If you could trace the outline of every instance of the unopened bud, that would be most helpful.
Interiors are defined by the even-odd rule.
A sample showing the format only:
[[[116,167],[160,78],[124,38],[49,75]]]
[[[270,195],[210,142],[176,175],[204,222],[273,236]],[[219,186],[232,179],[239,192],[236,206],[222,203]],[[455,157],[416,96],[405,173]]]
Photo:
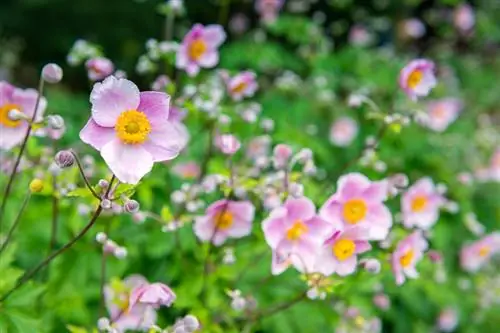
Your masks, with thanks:
[[[99,318],[97,324],[98,329],[102,331],[107,331],[110,327],[110,322],[108,318],[102,317],[104,318]]]
[[[107,240],[108,239],[107,235],[103,232],[98,232],[100,233],[97,233],[96,237],[96,241],[101,244],[104,244]]]
[[[109,185],[109,182],[108,181],[104,179],[101,179],[99,180],[97,185],[101,188],[103,189],[107,189]]]
[[[66,150],[63,150],[58,152],[55,156],[54,160],[58,167],[61,168],[65,168],[70,167],[74,164],[75,160],[74,156],[71,152]]]
[[[381,264],[379,260],[371,258],[372,259],[366,259],[362,261],[362,264],[366,271],[373,274],[377,274],[380,272],[381,268]]]
[[[63,71],[62,69],[59,65],[52,63],[45,65],[42,70],[42,76],[43,80],[49,83],[57,83],[61,81],[63,76]]]
[[[48,126],[52,129],[57,130],[64,128],[65,124],[64,119],[59,115],[49,115],[47,118],[47,122]]]
[[[195,316],[191,315],[187,315],[183,320],[184,325],[184,329],[188,332],[193,332],[200,328],[200,325],[198,320]]]
[[[127,250],[123,247],[117,247],[116,249],[115,247],[114,253],[115,257],[119,259],[123,259],[126,258],[127,254],[128,254]]]
[[[124,205],[124,210],[128,213],[135,213],[139,211],[140,205],[137,200],[127,200]]]
[[[241,143],[239,141],[235,136],[231,135],[220,135],[216,140],[216,144],[218,148],[219,148],[221,152],[227,155],[232,155],[236,153],[240,148],[241,147]]]
[[[37,178],[31,181],[29,185],[29,188],[32,193],[37,193],[41,192],[44,188],[44,185],[42,180]]]
[[[112,205],[112,202],[108,199],[103,199],[101,202],[101,207],[104,209],[111,209]]]

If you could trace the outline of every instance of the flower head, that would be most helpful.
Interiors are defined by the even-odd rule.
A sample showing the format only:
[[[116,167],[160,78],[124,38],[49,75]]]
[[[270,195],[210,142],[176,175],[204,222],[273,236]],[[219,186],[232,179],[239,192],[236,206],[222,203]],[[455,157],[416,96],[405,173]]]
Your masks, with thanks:
[[[88,60],[85,64],[87,70],[88,78],[92,81],[100,81],[106,78],[112,74],[114,70],[114,66],[112,62],[108,59],[103,57],[96,57]]]
[[[402,195],[401,200],[403,219],[403,223],[407,228],[416,227],[426,230],[433,226],[437,221],[439,217],[439,209],[445,202],[444,198],[437,190],[431,178],[426,177],[420,179],[413,185]]]
[[[416,264],[424,257],[424,252],[427,248],[428,244],[421,231],[417,230],[402,240],[398,243],[394,252],[392,255],[392,269],[396,279],[396,283],[400,285],[404,283],[406,277],[414,279],[418,277],[418,273],[416,270]]]
[[[208,207],[204,216],[197,218],[194,225],[194,231],[197,237],[203,241],[209,241],[218,246],[224,243],[227,238],[241,238],[250,234],[255,212],[255,208],[251,202],[247,201],[233,201],[224,199],[217,201]]]
[[[458,6],[455,10],[453,19],[455,27],[460,31],[464,33],[469,32],[474,28],[475,22],[475,14],[473,8],[468,4],[465,3]]]
[[[228,92],[231,98],[235,101],[241,101],[245,97],[252,97],[255,93],[258,88],[258,84],[256,80],[256,74],[251,71],[244,71],[232,77],[224,76]]]
[[[488,262],[493,255],[500,252],[500,232],[494,232],[471,244],[464,246],[461,251],[460,256],[460,263],[463,269],[470,272],[475,272],[477,271]]]
[[[283,0],[255,0],[255,8],[258,13],[261,17],[262,21],[266,22],[271,23],[275,21],[285,1]]]
[[[240,149],[241,145],[240,141],[233,135],[227,134],[223,135],[220,135],[216,137],[215,142],[216,145],[220,151],[224,154],[228,155],[232,155],[234,154]]]
[[[339,178],[337,191],[325,203],[320,210],[320,216],[333,224],[337,230],[343,230],[349,227],[361,227],[369,230],[368,235],[368,240],[381,240],[385,239],[392,224],[392,216],[389,210],[383,203],[387,198],[388,189],[387,182],[371,182],[368,178],[361,174],[357,173],[351,173]]]
[[[450,124],[456,120],[461,111],[463,107],[462,102],[456,99],[452,98],[446,98],[440,100],[429,102],[427,105],[427,117],[425,118],[424,125],[429,128],[435,131],[440,132],[444,131]]]
[[[200,24],[195,24],[185,37],[177,52],[176,63],[176,67],[180,69],[185,69],[189,76],[195,76],[198,74],[200,67],[207,68],[211,68],[217,65],[219,61],[218,47],[226,40],[226,35],[223,29],[220,25],[212,25],[204,26]]]
[[[451,332],[455,331],[459,321],[458,314],[456,310],[452,308],[446,308],[440,312],[437,322],[437,325],[439,329],[439,331],[444,332]]]
[[[399,78],[399,85],[412,100],[417,100],[418,97],[427,96],[432,88],[436,86],[437,82],[434,71],[435,70],[435,66],[433,62],[425,59],[417,59],[412,61],[401,70]]]
[[[17,88],[4,81],[0,81],[0,149],[9,150],[21,143],[28,129],[28,123],[24,118],[31,119],[35,110],[36,103],[38,96],[38,92],[33,89],[27,89],[25,90]],[[41,119],[47,105],[46,99],[41,97],[37,110],[37,120]]]
[[[358,126],[356,122],[352,119],[348,117],[342,117],[336,121],[331,125],[330,132],[330,140],[335,146],[344,147],[348,146],[355,138],[358,132]]]
[[[167,94],[159,92],[140,92],[134,83],[125,79],[120,79],[110,76],[101,83],[96,83],[91,93],[92,112],[91,117],[80,133],[80,138],[86,143],[97,149],[111,170],[122,183],[135,184],[152,169],[154,162],[174,159],[184,147],[187,141],[186,133],[176,123],[169,120],[169,106],[170,98]]]
[[[176,296],[174,292],[166,285],[161,283],[155,283],[151,284],[143,284],[134,288],[130,294],[129,303],[129,310],[133,308],[137,304],[144,304],[153,306],[155,308],[162,306],[170,307],[175,300]]]
[[[324,243],[317,258],[314,270],[327,276],[336,273],[341,276],[345,276],[355,272],[358,260],[356,255],[370,250],[372,246],[368,243],[369,235],[369,230],[361,227],[350,227],[340,230],[334,230],[330,237]]]
[[[279,257],[294,259],[293,255],[298,257],[304,267],[308,267],[313,263],[318,250],[328,235],[332,230],[332,226],[320,217],[316,215],[316,208],[310,199],[304,197],[296,199],[288,199],[283,206],[273,209],[268,218],[264,220],[262,226],[265,238],[267,243]]]

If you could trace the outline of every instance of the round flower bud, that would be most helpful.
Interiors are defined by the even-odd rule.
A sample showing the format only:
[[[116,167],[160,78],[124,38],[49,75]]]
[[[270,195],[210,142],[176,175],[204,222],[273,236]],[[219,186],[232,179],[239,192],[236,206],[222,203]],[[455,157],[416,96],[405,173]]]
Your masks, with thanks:
[[[37,178],[31,181],[29,185],[29,188],[32,193],[37,193],[41,192],[44,188],[44,185],[42,180]]]
[[[108,318],[103,317],[98,319],[97,326],[99,330],[104,331],[108,330],[110,327],[110,322]]]
[[[103,189],[107,189],[108,185],[109,187],[109,182],[107,180],[101,179],[99,180],[97,185],[101,188]]]
[[[183,320],[184,325],[184,329],[189,332],[193,332],[200,328],[200,324],[198,320],[195,316],[191,315],[187,315]]]
[[[101,244],[104,244],[107,240],[108,239],[106,234],[104,232],[101,232],[97,233],[96,237],[96,241]]]
[[[57,83],[61,81],[63,76],[63,71],[62,69],[59,65],[52,63],[45,65],[42,70],[42,76],[43,80],[49,83]]]
[[[117,247],[116,249],[115,247],[114,253],[115,257],[119,259],[123,259],[126,258],[127,254],[128,254],[127,250],[123,247]]]
[[[366,271],[373,274],[377,274],[380,272],[381,268],[381,262],[376,259],[365,259],[362,263]]]
[[[59,151],[55,156],[54,161],[55,159],[55,162],[59,168],[65,168],[70,167],[74,164],[75,160],[74,156],[73,155],[70,151],[64,150],[63,151]]]
[[[241,311],[245,308],[246,304],[246,300],[242,297],[235,297],[231,302],[231,308],[237,311]]]
[[[135,200],[127,200],[124,205],[124,210],[129,213],[134,213],[138,212],[140,207],[139,203]]]
[[[49,115],[47,118],[47,123],[50,128],[54,130],[59,130],[63,128],[64,128],[65,124],[64,119],[59,115]]]
[[[112,202],[108,199],[103,199],[101,202],[101,207],[104,209],[110,209],[112,206]]]

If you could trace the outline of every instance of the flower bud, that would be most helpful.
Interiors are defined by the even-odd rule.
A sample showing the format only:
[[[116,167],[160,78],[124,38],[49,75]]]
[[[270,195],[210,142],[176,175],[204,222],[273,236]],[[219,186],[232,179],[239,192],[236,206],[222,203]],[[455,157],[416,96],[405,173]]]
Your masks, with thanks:
[[[191,315],[187,315],[183,320],[184,325],[184,329],[188,332],[193,332],[200,328],[200,324],[198,320],[195,316]]]
[[[44,185],[42,180],[37,178],[31,181],[29,185],[29,188],[32,193],[37,193],[41,192],[44,188]]]
[[[371,259],[366,259],[361,262],[366,271],[373,274],[377,274],[379,273],[381,269],[381,265],[380,261],[376,259],[370,258]]]
[[[66,150],[63,150],[58,152],[55,156],[54,160],[56,164],[59,168],[65,168],[70,167],[74,164],[75,160],[74,156],[71,152]]]
[[[231,302],[231,308],[237,311],[241,311],[245,308],[246,304],[246,300],[242,297],[234,297]]]
[[[241,143],[239,141],[235,136],[231,135],[220,135],[216,140],[216,144],[218,148],[219,148],[221,152],[227,155],[232,155],[236,153],[240,148],[241,147]]]
[[[59,65],[52,63],[45,65],[42,70],[42,76],[43,80],[49,83],[57,83],[61,81],[63,77],[63,71],[62,69]]]
[[[101,179],[99,180],[97,185],[101,188],[103,189],[107,189],[109,185],[109,182],[108,181],[104,179]]]
[[[104,209],[111,209],[112,205],[112,202],[108,199],[103,199],[101,202],[101,207]]]
[[[289,145],[283,144],[279,144],[277,145],[276,145],[273,151],[273,157],[274,167],[278,169],[286,166],[292,154],[292,149]]]
[[[140,207],[139,203],[135,200],[127,200],[124,205],[124,210],[128,213],[134,213],[138,212]]]
[[[114,253],[115,257],[119,259],[125,259],[128,253],[126,249],[127,248],[122,247],[118,247],[114,249]]]
[[[96,241],[101,244],[104,244],[107,240],[108,239],[107,235],[103,232],[98,232],[100,233],[97,233],[96,237]]]
[[[110,322],[108,318],[102,317],[104,318],[99,318],[98,323],[97,321],[97,326],[100,331],[107,331],[110,327]]]
[[[59,115],[49,115],[47,118],[47,123],[50,128],[54,130],[59,130],[63,128],[64,128],[65,124],[64,119]]]

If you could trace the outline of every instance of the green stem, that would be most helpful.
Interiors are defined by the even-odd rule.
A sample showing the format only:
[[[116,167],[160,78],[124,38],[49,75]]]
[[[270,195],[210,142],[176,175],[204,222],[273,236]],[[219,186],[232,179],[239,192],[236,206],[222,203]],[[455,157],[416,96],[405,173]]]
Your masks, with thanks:
[[[3,243],[0,248],[0,254],[5,250],[15,230],[18,226],[20,224],[21,218],[21,217],[28,203],[31,196],[31,192],[28,192],[17,215],[15,220],[7,234],[5,241]]]

